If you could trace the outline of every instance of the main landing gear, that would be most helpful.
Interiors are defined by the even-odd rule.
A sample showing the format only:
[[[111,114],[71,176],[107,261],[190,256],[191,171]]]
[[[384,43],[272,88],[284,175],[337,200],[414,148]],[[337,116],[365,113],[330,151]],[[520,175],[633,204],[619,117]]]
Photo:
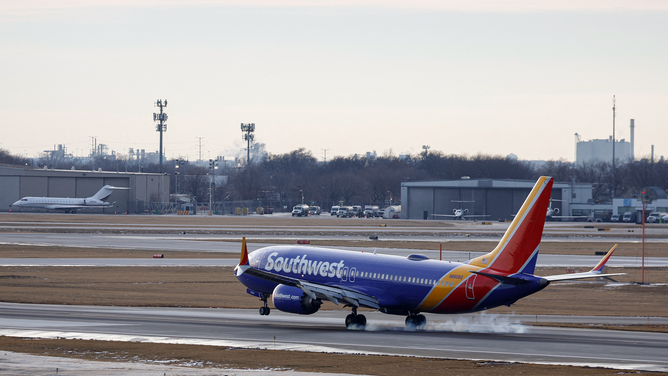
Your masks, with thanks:
[[[260,300],[263,302],[263,308],[262,306],[259,310],[260,315],[269,315],[271,310],[270,309],[267,305],[267,300],[270,294],[262,293],[262,296]]]
[[[362,327],[363,329],[366,325],[366,318],[365,316],[360,314],[358,316],[357,311],[357,307],[352,307],[352,313],[346,316],[345,320],[345,324],[347,328],[350,328],[352,324],[353,325],[358,325]]]
[[[410,328],[419,329],[424,329],[426,326],[427,320],[425,316],[421,314],[410,313],[407,317],[405,321],[406,327]]]

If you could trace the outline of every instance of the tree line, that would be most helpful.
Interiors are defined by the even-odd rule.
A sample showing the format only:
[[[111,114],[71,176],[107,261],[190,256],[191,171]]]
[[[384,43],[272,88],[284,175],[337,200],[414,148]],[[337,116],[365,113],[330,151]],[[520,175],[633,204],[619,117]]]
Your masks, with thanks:
[[[377,157],[339,156],[325,162],[318,161],[309,150],[302,148],[283,154],[270,154],[262,161],[238,168],[227,168],[223,166],[213,174],[227,177],[222,181],[215,179],[213,201],[260,201],[266,203],[297,203],[320,204],[324,207],[341,202],[348,204],[375,204],[382,205],[400,201],[401,182],[439,180],[456,180],[466,176],[472,179],[480,178],[534,180],[543,175],[553,176],[556,181],[586,183],[593,184],[592,197],[599,203],[610,202],[612,197],[633,197],[641,187],[654,186],[668,189],[668,164],[663,159],[655,162],[645,158],[638,160],[616,161],[614,168],[611,162],[596,161],[576,164],[562,160],[548,161],[538,168],[529,162],[505,157],[479,154],[472,156],[449,154],[438,151],[431,151],[400,157],[391,154]],[[51,163],[48,168],[79,169],[100,169],[104,171],[161,172],[170,174],[172,193],[176,193],[177,179],[179,192],[196,198],[201,202],[208,202],[210,181],[209,169],[190,163],[182,163],[177,170],[175,160],[165,160],[162,172],[157,164],[138,166],[136,161],[119,158],[112,160],[98,158],[92,160],[64,161],[60,167],[54,161],[38,160],[38,167]],[[33,160],[14,156],[0,148],[0,163],[11,165],[33,165]]]

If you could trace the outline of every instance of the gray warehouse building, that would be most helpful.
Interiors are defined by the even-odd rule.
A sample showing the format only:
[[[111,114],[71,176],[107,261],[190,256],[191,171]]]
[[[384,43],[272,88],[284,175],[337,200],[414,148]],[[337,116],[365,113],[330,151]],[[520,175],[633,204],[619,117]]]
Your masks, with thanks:
[[[84,198],[92,196],[105,185],[131,188],[127,190],[115,190],[109,198],[110,203],[116,201],[116,206],[112,208],[100,209],[84,209],[85,213],[144,213],[149,210],[151,202],[169,202],[170,184],[169,175],[154,173],[138,173],[72,170],[55,170],[9,167],[0,166],[0,212],[7,212],[12,209],[11,204],[24,197],[55,197]]]
[[[520,180],[472,179],[414,182],[402,182],[401,187],[401,201],[402,205],[401,214],[401,219],[448,219],[438,214],[452,215],[454,209],[468,209],[468,215],[485,215],[484,220],[510,220],[518,211],[533,187],[536,181]],[[554,182],[552,196],[554,200],[551,204],[553,208],[559,208],[561,213],[571,213],[571,204],[592,202],[592,184],[584,183]],[[468,202],[452,202],[454,201],[470,201]]]

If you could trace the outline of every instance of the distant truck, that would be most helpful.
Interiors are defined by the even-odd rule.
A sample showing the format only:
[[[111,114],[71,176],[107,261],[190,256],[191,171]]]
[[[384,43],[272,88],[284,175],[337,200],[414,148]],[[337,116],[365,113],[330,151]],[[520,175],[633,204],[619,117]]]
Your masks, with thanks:
[[[364,213],[365,217],[370,218],[376,217],[379,216],[379,207],[377,206],[370,205],[366,205],[364,211]]]
[[[386,207],[383,214],[383,218],[390,219],[399,219],[401,214],[401,208],[400,204],[395,206],[390,206]]]
[[[668,213],[662,212],[651,212],[648,216],[647,218],[647,222],[650,223],[659,223],[663,221],[663,217],[668,215]]]
[[[359,205],[356,205],[352,206],[352,216],[355,217],[362,217],[364,213],[363,207]]]
[[[353,210],[351,206],[340,206],[337,212],[337,217],[341,218],[345,218],[352,217],[353,213]]]
[[[636,222],[636,212],[632,211],[630,212],[625,212],[623,215],[623,222]]]
[[[330,211],[330,215],[332,216],[337,215],[338,209],[339,211],[339,206],[337,205],[333,206],[332,206]]]
[[[318,206],[310,206],[308,210],[311,215],[320,215],[321,213],[321,208]]]
[[[292,217],[297,216],[299,217],[304,216],[308,216],[309,212],[309,206],[304,204],[300,204],[293,207],[292,213]]]

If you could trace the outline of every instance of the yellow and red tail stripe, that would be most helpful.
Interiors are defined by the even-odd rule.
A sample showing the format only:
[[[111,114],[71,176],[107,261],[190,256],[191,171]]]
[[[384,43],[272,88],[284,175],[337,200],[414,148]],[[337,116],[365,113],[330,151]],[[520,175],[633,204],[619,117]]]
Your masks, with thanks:
[[[249,261],[247,247],[245,237],[243,237],[242,240],[242,247],[239,265],[249,265]]]
[[[617,248],[618,244],[615,244],[608,252],[603,258],[591,271],[602,272],[603,269],[608,260],[612,255],[616,248]]]
[[[541,241],[543,228],[551,194],[553,182],[553,178],[542,176],[537,182],[494,251],[474,259],[468,264],[484,268],[491,269],[509,274],[520,272],[529,259],[535,254]]]

